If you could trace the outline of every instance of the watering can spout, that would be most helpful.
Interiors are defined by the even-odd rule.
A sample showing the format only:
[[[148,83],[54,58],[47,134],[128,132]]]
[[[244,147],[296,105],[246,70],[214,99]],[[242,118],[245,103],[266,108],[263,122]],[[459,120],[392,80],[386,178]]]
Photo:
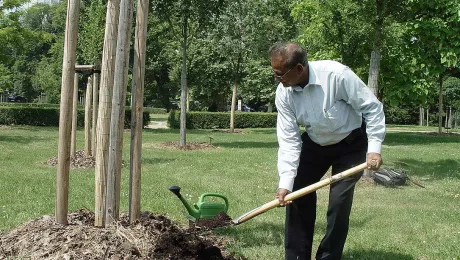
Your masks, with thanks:
[[[195,218],[199,218],[200,214],[200,211],[196,209],[195,209],[184,199],[180,193],[180,189],[182,189],[178,186],[172,186],[168,189],[172,192],[178,197],[185,207],[190,216],[194,217]]]

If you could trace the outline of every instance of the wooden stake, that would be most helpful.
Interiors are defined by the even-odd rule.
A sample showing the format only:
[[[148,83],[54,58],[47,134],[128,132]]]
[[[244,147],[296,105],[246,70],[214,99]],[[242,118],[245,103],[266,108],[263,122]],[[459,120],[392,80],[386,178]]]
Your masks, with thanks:
[[[92,116],[91,143],[91,147],[92,155],[95,155],[96,147],[96,133],[98,105],[99,82],[100,75],[99,73],[94,73],[93,78],[93,96],[92,103]]]
[[[92,91],[93,93],[92,87],[93,83],[92,76],[91,74],[88,78],[86,93],[85,104],[85,111],[84,128],[84,132],[85,144],[84,149],[86,157],[87,156],[92,156],[91,143],[91,123],[92,95]]]
[[[110,130],[110,121],[113,84],[114,66],[116,51],[116,45],[119,9],[119,0],[108,0],[107,5],[106,24],[105,31],[103,55],[102,59],[101,80],[99,99],[99,105],[97,127],[97,139],[95,179],[95,227],[105,227],[105,221],[106,186],[108,159],[109,136]]]
[[[71,156],[75,156],[76,150],[76,138],[77,126],[78,106],[78,73],[75,73],[74,81],[73,96],[72,118],[72,124],[71,143]]]
[[[138,0],[136,22],[135,35],[133,72],[132,93],[132,110],[131,133],[130,162],[130,179],[129,214],[130,222],[133,223],[140,215],[141,171],[141,155],[142,141],[143,119],[143,104],[144,82],[145,68],[146,46],[147,30],[148,10],[149,0]]]
[[[69,178],[70,160],[70,148],[69,143],[71,136],[71,120],[73,100],[73,88],[75,72],[76,50],[80,4],[80,0],[68,0],[67,7],[66,27],[65,32],[63,61],[60,106],[59,136],[58,145],[58,160],[56,182],[56,192],[55,215],[57,223],[67,225],[68,199]]]
[[[130,45],[131,27],[133,12],[133,0],[121,0],[120,15],[119,20],[115,67],[114,82],[114,87],[112,103],[109,153],[107,184],[106,219],[106,225],[111,224],[113,220],[118,220],[119,216],[120,200],[120,189],[123,136],[125,112],[126,94],[128,75],[129,53]]]

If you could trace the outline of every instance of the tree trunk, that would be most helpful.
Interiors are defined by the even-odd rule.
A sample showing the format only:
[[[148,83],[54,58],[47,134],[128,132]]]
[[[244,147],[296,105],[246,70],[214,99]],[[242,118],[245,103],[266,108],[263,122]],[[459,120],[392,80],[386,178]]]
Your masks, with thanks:
[[[106,223],[107,225],[119,219],[120,199],[121,170],[124,122],[125,114],[126,92],[128,76],[129,55],[130,47],[131,26],[133,13],[133,0],[121,0],[120,13],[118,28],[118,35],[116,53],[115,69],[114,74],[114,86],[112,104],[110,134],[109,156],[108,165],[107,188],[106,215]]]
[[[185,147],[186,143],[186,102],[187,80],[187,66],[186,62],[187,56],[187,48],[188,26],[188,15],[184,14],[182,18],[182,34],[183,38],[182,45],[182,59],[181,82],[181,104],[180,111],[181,109],[180,118],[180,147]]]
[[[426,126],[429,126],[429,107],[427,107],[426,118],[427,119],[426,122]]]
[[[190,89],[191,88],[187,87],[186,96],[187,96],[186,101],[186,110],[187,112],[190,111]]]
[[[84,148],[85,154],[86,156],[90,156],[92,155],[91,144],[91,121],[92,97],[93,91],[92,87],[93,83],[92,76],[91,74],[87,79],[88,80],[87,85],[85,103],[85,109],[84,130],[84,135],[85,143]]]
[[[141,160],[143,120],[143,106],[144,84],[145,72],[146,48],[149,1],[147,0],[138,0],[137,6],[136,17],[134,52],[133,72],[132,91],[132,108],[130,161],[130,181],[129,204],[129,214],[130,222],[132,223],[138,219],[140,215],[141,185]]]
[[[106,182],[108,167],[108,155],[111,113],[112,94],[113,90],[114,72],[117,38],[117,32],[119,12],[119,0],[109,0],[107,3],[106,24],[105,31],[101,75],[101,83],[99,97],[99,105],[97,127],[97,142],[95,174],[95,227],[105,227],[105,222],[106,187]]]
[[[420,106],[419,109],[419,125],[422,126],[424,125],[424,110],[422,106]]]
[[[443,105],[442,88],[443,81],[441,75],[439,78],[439,96],[438,113],[438,133],[441,134],[442,132],[442,123],[443,109]]]
[[[231,110],[230,127],[230,132],[233,133],[234,131],[234,126],[235,110],[236,100],[238,84],[237,84],[236,80],[235,80],[233,89],[231,105]]]
[[[72,123],[71,144],[71,157],[75,156],[76,150],[76,140],[77,126],[78,106],[78,73],[75,73],[74,81],[72,111]]]
[[[370,62],[368,82],[368,86],[377,98],[379,98],[378,83],[380,62],[381,58],[380,50],[381,48],[381,43],[383,35],[384,10],[385,4],[385,0],[376,0],[376,5],[377,19],[374,26],[374,38],[373,49],[371,53],[371,58]],[[372,171],[365,169],[363,175],[368,177],[372,175]]]
[[[98,73],[94,73],[93,78],[93,88],[92,111],[92,115],[91,144],[91,148],[92,154],[90,155],[94,156],[95,155],[96,147],[96,132],[97,124],[98,104],[99,83],[100,74]]]
[[[68,199],[70,161],[70,149],[69,142],[71,138],[71,124],[73,101],[73,87],[75,74],[76,52],[78,28],[80,5],[80,0],[68,0],[65,32],[63,61],[60,105],[58,151],[58,159],[56,179],[56,188],[55,217],[58,224],[67,225]]]
[[[267,112],[271,113],[272,111],[273,113],[273,106],[271,102],[267,103]]]

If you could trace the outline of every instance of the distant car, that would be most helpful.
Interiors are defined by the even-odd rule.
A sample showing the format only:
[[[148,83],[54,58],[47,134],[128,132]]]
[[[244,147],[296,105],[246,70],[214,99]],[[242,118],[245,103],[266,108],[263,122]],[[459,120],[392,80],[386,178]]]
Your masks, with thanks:
[[[245,104],[242,104],[241,109],[242,112],[255,112],[256,110],[250,107]],[[235,106],[235,111],[239,110],[238,109],[238,106]]]
[[[179,108],[179,103],[175,101],[171,101],[170,104],[172,109],[179,109],[180,107]]]
[[[7,99],[8,99],[8,102],[27,102],[27,99],[24,97],[18,95],[10,94]]]

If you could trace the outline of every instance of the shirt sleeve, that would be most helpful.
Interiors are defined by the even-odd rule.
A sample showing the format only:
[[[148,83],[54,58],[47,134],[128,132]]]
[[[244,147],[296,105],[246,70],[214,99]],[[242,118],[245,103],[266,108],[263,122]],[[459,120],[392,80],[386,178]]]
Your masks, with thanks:
[[[385,117],[382,104],[360,78],[350,69],[346,68],[340,78],[336,94],[336,98],[339,100],[344,100],[356,110],[362,113],[365,120],[368,139],[368,153],[381,153],[381,148],[385,135]]]
[[[275,104],[278,110],[277,121],[277,135],[279,147],[278,154],[278,162],[279,184],[278,188],[283,188],[292,191],[293,189],[294,179],[297,175],[297,171],[301,149],[301,142],[300,131],[295,114],[288,103],[288,98],[285,90],[283,86],[279,86],[276,93]]]

